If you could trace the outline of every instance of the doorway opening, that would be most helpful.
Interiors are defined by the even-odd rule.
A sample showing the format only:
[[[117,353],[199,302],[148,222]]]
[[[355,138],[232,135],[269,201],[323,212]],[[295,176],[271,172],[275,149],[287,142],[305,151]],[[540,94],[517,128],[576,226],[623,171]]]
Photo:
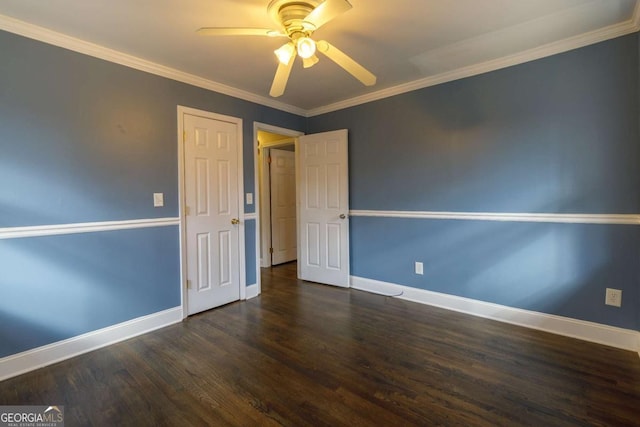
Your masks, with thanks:
[[[296,139],[302,132],[261,123],[254,123],[254,138],[256,150],[256,156],[255,169],[257,201],[256,210],[258,214],[256,244],[257,271],[256,275],[259,294],[261,292],[260,279],[260,269],[286,262],[293,262],[297,257],[297,227],[296,178],[295,169],[296,159],[295,152],[297,143]]]
[[[255,148],[257,153],[255,169],[258,217],[256,237],[256,261],[257,291],[261,293],[260,278],[260,267],[270,267],[275,262],[272,254],[278,249],[273,245],[276,214],[272,212],[271,197],[273,176],[268,160],[276,150],[286,153],[282,148],[293,145],[295,173],[285,171],[285,175],[295,176],[295,184],[289,184],[288,193],[295,193],[295,220],[288,212],[279,217],[285,222],[296,222],[296,227],[284,241],[295,242],[298,279],[349,288],[349,228],[348,131],[344,129],[307,135],[295,131],[254,123]],[[259,141],[259,135],[264,138],[264,142]]]

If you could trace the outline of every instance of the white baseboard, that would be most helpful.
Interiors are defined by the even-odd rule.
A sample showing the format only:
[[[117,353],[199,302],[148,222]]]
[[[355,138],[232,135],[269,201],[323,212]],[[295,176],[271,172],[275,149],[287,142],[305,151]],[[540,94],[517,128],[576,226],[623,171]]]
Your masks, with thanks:
[[[258,296],[259,294],[259,288],[257,284],[253,284],[246,287],[246,299],[250,299]]]
[[[364,278],[351,276],[351,288],[391,296],[411,301],[434,306],[472,315],[539,330],[632,351],[640,353],[640,332],[591,322],[510,307],[461,297]]]
[[[181,307],[176,307],[115,325],[71,338],[0,359],[0,381],[85,353],[182,321],[182,311]]]

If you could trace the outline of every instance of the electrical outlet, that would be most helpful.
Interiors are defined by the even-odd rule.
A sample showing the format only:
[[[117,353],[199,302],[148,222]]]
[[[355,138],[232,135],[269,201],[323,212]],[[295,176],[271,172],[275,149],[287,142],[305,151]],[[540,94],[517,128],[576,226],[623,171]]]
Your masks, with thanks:
[[[424,274],[423,265],[423,263],[421,262],[415,262],[415,274],[422,275]]]
[[[605,303],[607,305],[618,307],[621,307],[622,291],[623,290],[614,289],[610,288],[606,288],[606,292]]]

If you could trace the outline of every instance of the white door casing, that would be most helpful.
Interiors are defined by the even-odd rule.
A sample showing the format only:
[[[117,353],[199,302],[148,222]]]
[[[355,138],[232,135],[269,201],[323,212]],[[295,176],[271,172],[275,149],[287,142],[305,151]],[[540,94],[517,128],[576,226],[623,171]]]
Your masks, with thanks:
[[[296,154],[298,158],[299,228],[300,245],[299,249],[298,270],[299,279],[345,287],[349,287],[349,258],[348,149],[347,129],[317,134],[307,135],[299,137]]]
[[[295,155],[293,151],[289,151],[277,149],[270,149],[270,180],[272,239],[271,246],[273,250],[271,264],[276,265],[295,260],[297,256],[296,192]]]
[[[191,114],[183,114],[184,146],[184,225],[186,252],[186,275],[189,285],[187,296],[187,310],[189,315],[241,299],[241,291],[240,218],[241,208],[239,173],[239,126],[237,122],[214,119]]]

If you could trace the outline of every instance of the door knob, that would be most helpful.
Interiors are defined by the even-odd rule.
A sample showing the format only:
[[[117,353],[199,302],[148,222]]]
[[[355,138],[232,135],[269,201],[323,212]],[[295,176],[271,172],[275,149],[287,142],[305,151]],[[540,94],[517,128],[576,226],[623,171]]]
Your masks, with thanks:
[[[345,219],[346,217],[346,215],[344,214],[340,214],[339,217],[341,219]]]
[[[235,218],[234,217],[231,221],[232,226],[233,225],[236,225],[240,223],[239,219]]]

